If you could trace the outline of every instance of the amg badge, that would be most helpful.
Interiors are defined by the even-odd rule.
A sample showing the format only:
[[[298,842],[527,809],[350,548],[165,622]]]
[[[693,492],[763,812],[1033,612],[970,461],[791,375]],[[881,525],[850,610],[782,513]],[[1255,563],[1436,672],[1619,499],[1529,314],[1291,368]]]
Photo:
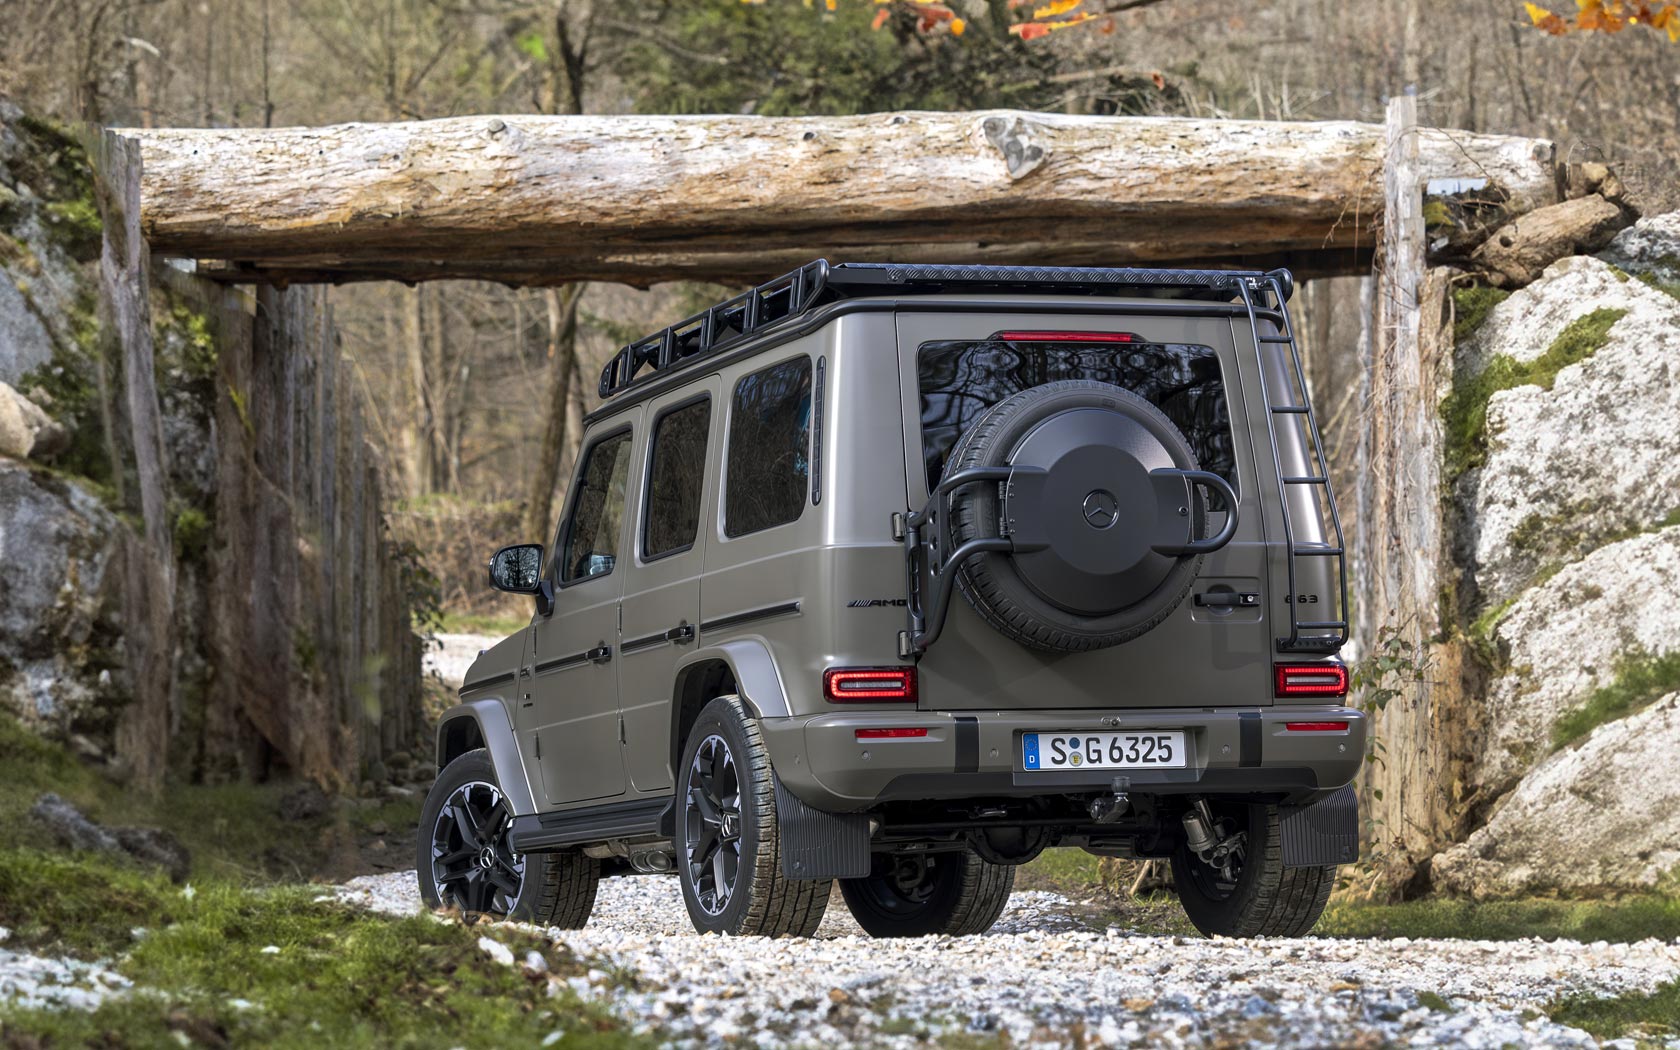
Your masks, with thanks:
[[[904,607],[908,605],[908,600],[904,598],[888,599],[858,599],[847,602],[847,608],[899,607]]]

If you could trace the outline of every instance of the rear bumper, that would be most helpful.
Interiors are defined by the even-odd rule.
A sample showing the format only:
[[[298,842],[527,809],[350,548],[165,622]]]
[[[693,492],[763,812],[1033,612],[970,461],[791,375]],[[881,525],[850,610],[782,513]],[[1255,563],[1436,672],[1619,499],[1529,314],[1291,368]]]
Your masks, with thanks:
[[[1219,710],[1151,709],[1002,712],[841,711],[763,720],[763,731],[772,762],[784,785],[808,805],[833,812],[857,811],[888,801],[1097,792],[1109,788],[1117,775],[1128,777],[1132,793],[1264,795],[1295,804],[1314,801],[1353,781],[1365,752],[1367,724],[1363,713],[1343,706],[1299,706]],[[1183,730],[1186,735],[1186,766],[1174,769],[1026,771],[1021,760],[1022,732],[1125,732],[1136,730]],[[856,740],[857,729],[923,728],[926,737]],[[1290,731],[1287,722],[1345,721],[1347,730],[1335,732]]]

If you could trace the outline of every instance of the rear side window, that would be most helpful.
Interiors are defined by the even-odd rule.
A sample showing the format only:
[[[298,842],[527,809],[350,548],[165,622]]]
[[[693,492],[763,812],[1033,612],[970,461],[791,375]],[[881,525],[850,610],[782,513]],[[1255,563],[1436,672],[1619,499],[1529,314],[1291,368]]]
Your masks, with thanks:
[[[1210,347],[1192,344],[1020,342],[992,339],[926,342],[918,348],[918,370],[924,458],[930,492],[943,475],[946,462],[956,441],[988,408],[1014,394],[1049,382],[1078,379],[1101,381],[1125,388],[1153,403],[1185,435],[1202,469],[1216,473],[1236,486],[1233,441],[1223,379],[1216,352]]]
[[[591,446],[586,453],[561,554],[559,581],[569,583],[610,573],[615,565],[624,513],[625,494],[630,456],[631,432],[624,431],[602,439]]]
[[[745,376],[736,385],[730,419],[725,509],[725,535],[737,537],[797,520],[806,506],[809,483],[809,438],[812,398],[812,365],[809,357],[799,357]]]
[[[682,406],[661,416],[653,428],[651,460],[643,527],[643,557],[649,559],[689,549],[695,541],[698,529],[711,405],[710,398]]]

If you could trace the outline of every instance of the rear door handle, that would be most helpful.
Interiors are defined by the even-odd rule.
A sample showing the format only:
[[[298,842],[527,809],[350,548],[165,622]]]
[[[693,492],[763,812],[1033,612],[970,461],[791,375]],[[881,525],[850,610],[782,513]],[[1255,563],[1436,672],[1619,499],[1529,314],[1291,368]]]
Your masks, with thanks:
[[[610,661],[612,656],[612,648],[608,645],[603,644],[587,651],[585,655],[589,661],[598,664],[603,664]]]
[[[1209,592],[1195,595],[1195,604],[1199,606],[1212,607],[1257,607],[1260,603],[1260,594],[1252,592]]]
[[[695,628],[693,624],[683,623],[666,631],[664,635],[665,639],[679,645],[685,644],[693,640],[695,636]]]

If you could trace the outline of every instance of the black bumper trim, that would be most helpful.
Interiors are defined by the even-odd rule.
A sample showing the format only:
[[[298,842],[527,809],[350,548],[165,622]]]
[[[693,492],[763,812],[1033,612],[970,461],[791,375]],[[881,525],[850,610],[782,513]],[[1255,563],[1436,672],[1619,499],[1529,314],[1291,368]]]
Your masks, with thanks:
[[[1111,789],[1114,776],[1113,770],[1049,775],[1004,772],[964,773],[916,773],[899,776],[890,781],[871,803],[992,797],[1026,797]],[[1201,793],[1228,795],[1261,795],[1300,801],[1314,801],[1324,793],[1314,769],[1305,766],[1258,769],[1233,768],[1130,771],[1130,793],[1154,795]]]
[[[1244,711],[1239,713],[1239,766],[1245,768],[1256,768],[1262,765],[1263,731],[1262,714],[1257,711]]]
[[[978,718],[974,716],[954,716],[954,733],[955,757],[954,772],[960,774],[975,774],[979,768],[979,729]]]

